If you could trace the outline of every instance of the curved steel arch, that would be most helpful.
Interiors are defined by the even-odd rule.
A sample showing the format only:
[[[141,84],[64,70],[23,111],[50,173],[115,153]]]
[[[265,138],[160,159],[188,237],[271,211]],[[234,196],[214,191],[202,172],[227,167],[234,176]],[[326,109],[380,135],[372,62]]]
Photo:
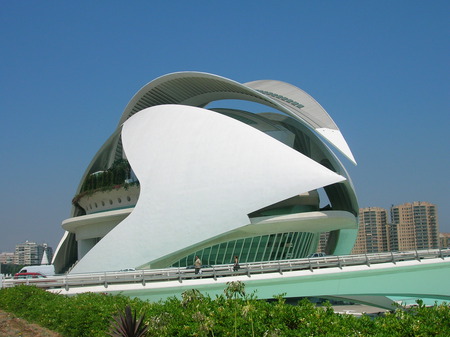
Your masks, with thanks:
[[[273,98],[281,105],[285,106],[311,127],[325,138],[332,144],[351,161],[356,165],[355,159],[349,147],[337,125],[321,105],[310,95],[301,89],[285,82],[272,80],[259,80],[243,84]]]

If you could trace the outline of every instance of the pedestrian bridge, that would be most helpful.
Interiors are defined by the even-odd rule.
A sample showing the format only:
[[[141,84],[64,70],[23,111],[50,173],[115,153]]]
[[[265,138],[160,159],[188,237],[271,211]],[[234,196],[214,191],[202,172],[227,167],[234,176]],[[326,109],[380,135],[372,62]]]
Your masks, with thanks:
[[[281,294],[286,298],[307,297],[319,297],[346,300],[392,310],[393,300],[404,299],[444,300],[450,303],[450,288],[446,282],[450,277],[450,249],[338,256],[327,256],[319,258],[276,261],[242,264],[239,272],[233,272],[232,265],[220,265],[203,268],[201,274],[196,275],[193,269],[170,268],[154,270],[138,270],[85,274],[70,274],[38,279],[19,280],[11,279],[2,279],[2,287],[10,287],[19,284],[34,284],[47,289],[52,292],[69,295],[85,292],[98,292],[116,294],[121,294],[146,300],[157,301],[172,296],[180,296],[185,290],[196,289],[211,296],[222,294],[227,282],[238,281],[244,282],[247,293],[255,293],[259,299],[268,299]]]

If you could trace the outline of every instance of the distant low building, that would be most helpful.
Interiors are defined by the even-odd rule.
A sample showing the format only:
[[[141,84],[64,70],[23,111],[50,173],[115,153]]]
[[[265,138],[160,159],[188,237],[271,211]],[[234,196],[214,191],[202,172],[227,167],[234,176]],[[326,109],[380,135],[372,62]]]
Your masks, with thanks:
[[[450,233],[440,233],[439,236],[439,242],[440,248],[445,248],[450,247]]]
[[[2,252],[4,253],[0,253],[0,263],[3,264],[12,264],[14,261],[14,253],[10,252]]]

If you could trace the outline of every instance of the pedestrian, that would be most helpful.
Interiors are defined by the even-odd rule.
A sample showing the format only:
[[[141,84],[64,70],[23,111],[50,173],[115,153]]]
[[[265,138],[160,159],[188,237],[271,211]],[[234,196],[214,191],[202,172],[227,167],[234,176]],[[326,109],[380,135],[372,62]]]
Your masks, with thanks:
[[[201,265],[202,263],[198,256],[195,256],[194,266],[195,270],[195,274],[197,274],[201,273]]]
[[[238,271],[240,268],[238,256],[236,255],[234,258],[233,272],[234,271]]]

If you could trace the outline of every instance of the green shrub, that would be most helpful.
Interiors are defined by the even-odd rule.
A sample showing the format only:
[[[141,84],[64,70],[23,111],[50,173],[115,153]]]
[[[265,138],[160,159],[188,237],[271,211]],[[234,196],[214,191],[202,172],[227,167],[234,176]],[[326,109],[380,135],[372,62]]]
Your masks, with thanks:
[[[103,294],[86,293],[70,297],[50,293],[32,286],[22,286],[0,289],[0,309],[10,312],[29,321],[58,332],[64,336],[107,336],[114,324],[114,317],[128,306],[134,312],[136,317],[146,316],[140,327],[147,330],[146,336],[301,336],[447,336],[450,329],[450,306],[445,304],[428,307],[418,300],[418,306],[406,310],[400,307],[386,315],[374,318],[365,315],[358,318],[351,315],[335,314],[330,304],[319,307],[305,299],[294,305],[286,304],[283,296],[276,296],[273,302],[258,300],[254,294],[245,294],[244,285],[240,283],[229,283],[223,294],[213,299],[195,290],[186,291],[180,299],[172,297],[164,301],[151,303],[119,295],[114,296]]]

